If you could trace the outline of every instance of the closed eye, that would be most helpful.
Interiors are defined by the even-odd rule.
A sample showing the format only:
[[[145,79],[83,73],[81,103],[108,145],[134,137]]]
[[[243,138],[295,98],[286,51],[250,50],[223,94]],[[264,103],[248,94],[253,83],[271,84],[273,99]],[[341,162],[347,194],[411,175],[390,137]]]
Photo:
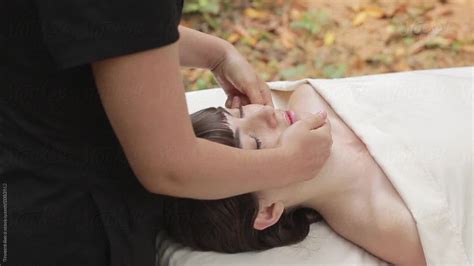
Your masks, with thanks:
[[[254,136],[250,136],[255,140],[256,144],[256,148],[258,149],[261,149],[262,143],[260,139]],[[240,118],[244,118],[244,114],[242,104],[241,106],[240,104],[239,109]]]
[[[256,148],[258,149],[261,149],[262,143],[260,139],[254,136],[250,136],[255,140],[256,144]]]

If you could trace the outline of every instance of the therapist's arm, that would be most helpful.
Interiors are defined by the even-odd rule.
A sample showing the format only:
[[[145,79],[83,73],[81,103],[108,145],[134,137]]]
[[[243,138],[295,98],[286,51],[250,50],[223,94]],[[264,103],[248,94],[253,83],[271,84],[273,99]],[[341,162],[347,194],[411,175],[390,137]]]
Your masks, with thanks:
[[[325,123],[315,119],[312,125],[301,123],[297,126],[293,125],[294,132],[299,133],[293,138],[287,138],[285,149],[255,150],[251,151],[238,149],[196,138],[192,129],[192,125],[188,114],[180,72],[178,47],[176,43],[167,46],[138,53],[103,60],[92,64],[93,71],[101,100],[107,115],[135,174],[146,189],[153,193],[200,199],[216,199],[254,191],[266,188],[282,186],[293,182],[307,180],[320,169],[327,158],[332,143],[328,129],[323,127],[317,131],[309,131],[310,128],[316,128]],[[307,131],[294,131],[304,126],[309,126]],[[315,149],[302,149],[309,145]]]
[[[180,58],[179,56],[180,66],[213,69],[214,69],[218,63],[222,61],[225,57],[227,52],[233,48],[232,44],[220,38],[207,34],[198,31],[187,27],[178,26],[180,37],[178,42]]]
[[[179,25],[180,38],[178,42],[181,66],[204,68],[210,69],[228,97],[224,105],[229,108],[236,108],[239,101],[243,106],[250,103],[274,106],[269,87],[253,68],[250,64],[237,50],[233,45],[226,41],[217,37],[188,28]]]

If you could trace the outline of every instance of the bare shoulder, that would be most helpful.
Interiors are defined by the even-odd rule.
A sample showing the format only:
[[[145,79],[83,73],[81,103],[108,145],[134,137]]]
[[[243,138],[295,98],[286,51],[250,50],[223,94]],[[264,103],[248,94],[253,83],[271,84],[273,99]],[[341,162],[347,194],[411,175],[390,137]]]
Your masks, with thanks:
[[[311,112],[315,110],[312,110],[317,100],[318,94],[314,90],[312,86],[308,84],[302,84],[295,89],[291,95],[288,104],[289,109],[293,110],[297,112]]]
[[[325,101],[315,90],[311,85],[307,84],[302,84],[295,89],[291,95],[288,104],[288,108],[298,113],[306,112],[309,113],[315,113],[323,109],[329,111],[330,108]]]
[[[296,98],[304,96],[312,95],[316,94],[313,87],[310,85],[306,83],[297,87],[292,94],[290,99],[291,101],[291,98]]]
[[[340,235],[374,255],[388,262],[398,265],[425,265],[423,250],[421,244],[417,231],[416,224],[409,211],[404,205],[400,199],[386,192],[378,193],[377,191],[382,188],[378,187],[375,192],[360,193],[340,206],[328,206],[328,212],[320,212],[326,220],[329,226]]]

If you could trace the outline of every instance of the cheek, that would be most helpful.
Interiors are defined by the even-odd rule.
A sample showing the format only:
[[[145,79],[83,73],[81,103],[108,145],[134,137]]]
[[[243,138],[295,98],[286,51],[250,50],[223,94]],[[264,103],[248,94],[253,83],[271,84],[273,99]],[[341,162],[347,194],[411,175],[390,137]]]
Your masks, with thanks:
[[[270,134],[269,134],[272,145],[271,147],[276,147],[279,143],[281,137],[284,131],[288,129],[288,126],[286,125],[282,125],[282,126],[275,129],[271,130]]]
[[[264,145],[268,148],[272,148],[278,146],[279,141],[282,133],[280,130],[276,129],[275,130],[267,131],[265,135],[266,145]]]

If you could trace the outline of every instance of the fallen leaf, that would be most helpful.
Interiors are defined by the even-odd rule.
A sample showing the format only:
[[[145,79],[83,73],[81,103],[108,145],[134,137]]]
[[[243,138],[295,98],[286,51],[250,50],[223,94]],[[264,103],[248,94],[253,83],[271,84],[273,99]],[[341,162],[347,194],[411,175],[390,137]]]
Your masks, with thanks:
[[[242,39],[242,40],[244,43],[253,47],[257,44],[258,40],[257,39],[250,36],[244,36]]]
[[[353,27],[354,26],[358,26],[364,23],[367,18],[367,13],[363,11],[361,12],[359,12],[354,18],[352,22]]]
[[[359,57],[357,57],[352,66],[355,69],[360,70],[366,67],[366,63],[365,60],[364,60]]]
[[[290,31],[286,28],[281,28],[277,31],[280,37],[280,39],[282,43],[285,48],[289,49],[294,47],[296,37],[294,33]]]
[[[233,44],[237,42],[239,40],[240,40],[241,35],[237,33],[232,33],[227,39],[227,41]]]
[[[462,46],[461,50],[468,53],[474,53],[474,45],[466,45]]]
[[[291,20],[296,21],[296,20],[300,20],[302,16],[302,12],[301,12],[298,10],[294,8],[293,7],[290,11],[290,16]]]
[[[401,56],[405,55],[406,52],[404,48],[402,47],[397,47],[395,50],[395,54],[397,57],[401,57]]]
[[[251,35],[240,25],[238,24],[234,26],[234,30],[239,34],[243,36],[247,36]]]
[[[450,40],[440,36],[436,36],[436,37],[429,41],[425,44],[425,47],[430,48],[446,48],[451,45],[452,42]]]
[[[440,32],[442,31],[441,28],[434,28],[428,35],[423,38],[424,39],[419,40],[410,47],[409,52],[411,54],[415,54],[421,51],[426,45],[428,43],[437,37]]]
[[[336,35],[332,32],[327,32],[324,36],[324,45],[326,46],[330,46],[334,43]]]
[[[268,14],[264,11],[262,11],[252,8],[246,8],[244,12],[245,16],[250,18],[257,19],[265,18],[267,15]]]
[[[374,6],[369,6],[365,8],[364,7],[364,12],[368,14],[366,15],[376,18],[382,18],[385,14],[384,10],[382,8]]]

